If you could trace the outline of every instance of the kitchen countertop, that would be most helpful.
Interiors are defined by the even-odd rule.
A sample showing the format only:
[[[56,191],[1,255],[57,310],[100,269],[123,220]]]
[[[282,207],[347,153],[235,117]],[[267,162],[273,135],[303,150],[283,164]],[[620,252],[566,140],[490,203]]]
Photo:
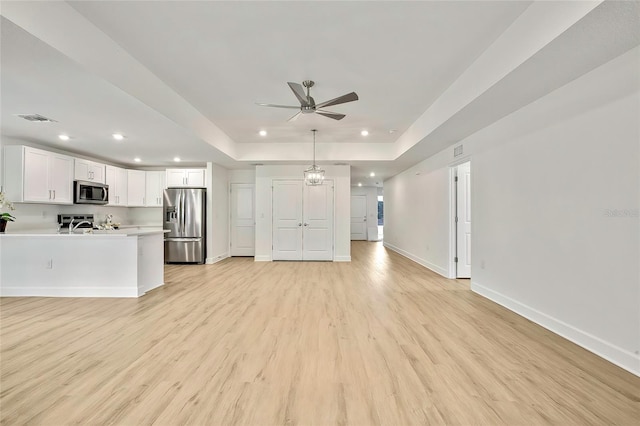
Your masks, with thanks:
[[[0,234],[3,237],[47,237],[70,238],[86,238],[107,237],[109,238],[118,237],[142,236],[170,232],[159,227],[153,227],[143,226],[141,227],[125,227],[115,230],[95,230],[89,233],[85,233],[80,229],[70,234],[66,231],[61,231],[59,234],[55,229],[51,230],[43,229],[10,231]]]

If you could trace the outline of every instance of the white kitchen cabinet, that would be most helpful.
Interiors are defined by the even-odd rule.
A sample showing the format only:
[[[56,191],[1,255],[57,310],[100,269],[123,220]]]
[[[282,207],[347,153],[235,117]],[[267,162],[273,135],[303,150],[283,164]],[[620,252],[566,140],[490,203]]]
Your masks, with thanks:
[[[90,181],[90,182],[105,183],[105,165],[88,160],[75,158],[74,161],[74,176],[75,180]]]
[[[109,206],[127,206],[128,188],[127,180],[128,180],[127,170],[118,167],[110,166],[106,166],[105,176],[106,178],[106,183],[109,187]]]
[[[166,173],[163,171],[146,171],[145,207],[163,207],[163,191],[165,187],[165,179]]]
[[[166,169],[166,187],[205,187],[205,169]]]
[[[128,206],[137,207],[145,206],[146,176],[145,171],[133,170],[127,170],[127,186],[128,190],[127,203]]]
[[[9,201],[22,202],[60,204],[73,204],[73,181],[74,165],[72,157],[65,155],[19,145],[5,147],[4,164],[4,190]]]

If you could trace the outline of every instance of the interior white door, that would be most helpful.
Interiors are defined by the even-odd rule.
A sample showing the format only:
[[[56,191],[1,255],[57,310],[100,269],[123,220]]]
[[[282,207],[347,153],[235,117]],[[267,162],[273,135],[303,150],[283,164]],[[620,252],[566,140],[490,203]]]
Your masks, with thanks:
[[[255,210],[254,206],[255,194],[255,188],[254,184],[231,184],[231,243],[230,252],[231,256],[255,256]]]
[[[333,203],[333,193],[334,187],[332,181],[325,181],[323,185],[313,186],[304,185],[303,198],[303,260],[333,260],[333,216],[334,212]]]
[[[303,181],[273,181],[272,205],[273,215],[273,243],[272,260],[302,260],[302,254],[303,192]]]
[[[456,253],[457,251],[456,276],[459,278],[470,278],[471,273],[471,180],[470,163],[468,162],[457,166],[456,197],[456,228],[457,242]]]
[[[365,195],[351,195],[351,240],[367,240],[367,225],[366,221],[367,215],[367,201]]]

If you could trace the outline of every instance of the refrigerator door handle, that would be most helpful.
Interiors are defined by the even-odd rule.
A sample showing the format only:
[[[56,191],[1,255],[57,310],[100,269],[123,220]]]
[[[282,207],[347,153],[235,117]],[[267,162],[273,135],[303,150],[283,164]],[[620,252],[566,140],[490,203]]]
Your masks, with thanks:
[[[182,193],[181,202],[181,213],[182,219],[181,217],[182,230],[182,234],[184,237],[185,233],[185,222],[186,218],[185,211],[185,201],[186,195],[183,191]]]

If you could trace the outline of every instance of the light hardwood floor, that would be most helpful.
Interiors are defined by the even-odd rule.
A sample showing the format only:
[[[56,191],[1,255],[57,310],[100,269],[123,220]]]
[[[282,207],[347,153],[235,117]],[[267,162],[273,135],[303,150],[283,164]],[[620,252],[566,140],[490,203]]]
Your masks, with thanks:
[[[352,246],[352,263],[254,263],[252,258],[232,258],[214,265],[166,267],[166,285],[139,299],[91,299],[3,298],[0,305],[0,421],[4,424],[110,424],[285,425],[532,424],[638,424],[640,417],[640,379],[470,291],[467,281],[447,280],[382,247],[381,243],[356,242]]]

